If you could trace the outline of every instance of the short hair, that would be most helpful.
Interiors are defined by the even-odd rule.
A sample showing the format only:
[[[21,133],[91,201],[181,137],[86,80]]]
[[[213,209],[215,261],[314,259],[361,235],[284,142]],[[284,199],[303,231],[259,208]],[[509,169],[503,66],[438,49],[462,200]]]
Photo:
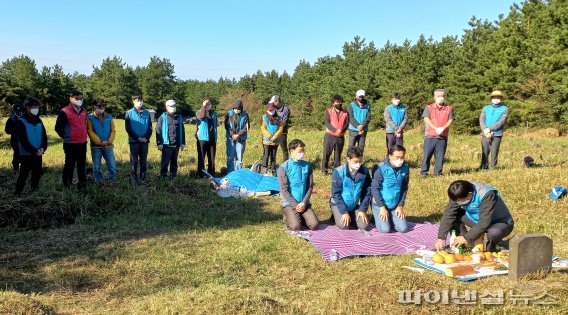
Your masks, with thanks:
[[[288,148],[289,151],[294,150],[299,147],[305,147],[305,144],[302,140],[298,139],[294,139],[289,143]]]
[[[133,100],[137,100],[135,99],[141,100],[143,99],[141,93],[137,92],[135,93],[131,96],[132,101]]]
[[[352,147],[348,149],[346,154],[348,159],[351,159],[355,157],[361,158],[363,155],[363,154],[360,148],[356,147]]]
[[[440,88],[436,89],[433,93],[434,96],[436,93],[444,93],[442,94],[446,95],[446,91],[443,89]]]
[[[399,98],[401,98],[401,94],[398,92],[393,92],[391,96],[391,98],[401,99]]]
[[[83,93],[80,91],[76,89],[73,89],[70,93],[70,97],[83,96]]]
[[[38,99],[31,97],[27,97],[23,102],[23,106],[25,107],[29,107],[37,105],[38,106],[42,105],[41,104],[41,103]]]
[[[459,199],[467,197],[469,193],[474,191],[475,187],[471,182],[463,180],[458,180],[451,183],[448,189],[448,195],[449,199],[455,201]]]
[[[337,94],[333,96],[332,99],[332,103],[336,101],[339,101],[343,103],[344,101],[343,97],[340,95]]]
[[[388,154],[391,155],[395,152],[400,151],[405,153],[406,151],[406,149],[401,145],[395,145],[391,147],[390,147],[388,151]]]
[[[95,106],[106,106],[107,102],[104,98],[98,97],[96,98],[92,101],[92,105]]]

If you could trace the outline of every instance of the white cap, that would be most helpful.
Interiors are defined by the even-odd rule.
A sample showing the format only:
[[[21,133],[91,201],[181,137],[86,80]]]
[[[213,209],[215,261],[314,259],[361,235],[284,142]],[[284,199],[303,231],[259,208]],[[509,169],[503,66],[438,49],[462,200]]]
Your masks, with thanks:
[[[273,95],[275,96],[272,96],[269,102],[269,104],[273,104],[275,101],[280,100],[280,97],[277,95]]]
[[[166,101],[165,105],[167,106],[174,107],[176,106],[176,104],[175,100],[171,100],[171,99],[167,101]]]
[[[362,90],[358,90],[356,93],[356,97],[362,96],[365,97],[366,95],[365,96],[365,91],[361,89]]]

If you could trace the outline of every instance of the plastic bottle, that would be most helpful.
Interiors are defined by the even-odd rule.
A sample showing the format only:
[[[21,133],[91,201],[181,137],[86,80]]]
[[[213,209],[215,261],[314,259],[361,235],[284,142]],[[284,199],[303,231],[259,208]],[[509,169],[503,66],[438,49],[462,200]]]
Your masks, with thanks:
[[[329,252],[329,260],[332,262],[336,261],[338,258],[337,253],[335,249],[331,249]]]
[[[449,242],[450,242],[450,251],[454,253],[458,253],[456,246],[453,246],[454,240],[455,242],[456,234],[455,230],[451,230],[451,234]]]

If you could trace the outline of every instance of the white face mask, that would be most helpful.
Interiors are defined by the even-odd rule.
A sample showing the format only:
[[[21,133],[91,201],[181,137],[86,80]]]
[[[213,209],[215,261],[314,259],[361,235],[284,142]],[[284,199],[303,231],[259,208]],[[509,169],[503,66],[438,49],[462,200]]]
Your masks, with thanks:
[[[31,110],[30,108],[30,113],[35,116],[39,113],[39,108],[32,108]]]
[[[396,106],[398,106],[400,104],[400,100],[396,99],[395,99],[391,102]]]
[[[495,105],[497,105],[497,104],[501,103],[501,100],[497,98],[493,98],[492,100],[491,98],[491,102]]]
[[[95,110],[97,114],[102,114],[106,111],[103,109],[97,109]]]
[[[234,112],[236,114],[240,114],[241,110],[237,109],[235,109]]]
[[[440,105],[443,104],[443,103],[445,99],[444,97],[435,97],[435,100],[436,104]]]
[[[457,201],[455,202],[459,205],[463,205],[468,204],[471,200],[471,198],[463,201]]]
[[[138,109],[139,109],[143,106],[143,102],[141,101],[136,101],[135,103],[134,101],[134,106]]]
[[[273,116],[275,113],[275,111],[267,111],[267,113],[269,116]]]
[[[83,103],[83,100],[76,100],[73,102],[75,106],[81,107]]]
[[[399,167],[401,167],[404,163],[404,159],[398,159],[394,161],[391,161],[392,165],[398,168]]]
[[[298,161],[303,160],[304,154],[304,152],[299,152],[301,153],[297,153],[295,157],[295,160]]]
[[[350,165],[351,170],[354,171],[358,171],[360,168],[361,167],[361,163],[354,163]]]
[[[176,107],[172,107],[168,106],[167,109],[168,113],[172,114],[176,112]]]

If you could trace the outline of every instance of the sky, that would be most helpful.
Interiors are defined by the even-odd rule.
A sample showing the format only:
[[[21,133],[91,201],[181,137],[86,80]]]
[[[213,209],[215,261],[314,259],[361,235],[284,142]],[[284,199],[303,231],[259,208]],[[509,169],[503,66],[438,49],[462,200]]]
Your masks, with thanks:
[[[500,14],[507,14],[511,5],[520,1],[498,0],[461,1],[457,0],[377,0],[373,1],[305,0],[258,1],[252,0],[224,1],[124,0],[58,1],[0,0],[3,16],[0,31],[0,61],[24,54],[34,59],[38,67],[60,64],[67,73],[91,74],[93,66],[99,66],[106,57],[118,56],[127,64],[134,67],[147,65],[152,56],[169,59],[174,64],[176,78],[198,80],[217,79],[221,77],[238,78],[258,70],[269,71],[273,69],[291,74],[301,59],[314,63],[319,57],[341,55],[343,44],[352,40],[357,35],[381,48],[387,41],[399,44],[408,39],[413,43],[423,34],[438,40],[449,35],[462,35],[472,16],[495,22]]]

